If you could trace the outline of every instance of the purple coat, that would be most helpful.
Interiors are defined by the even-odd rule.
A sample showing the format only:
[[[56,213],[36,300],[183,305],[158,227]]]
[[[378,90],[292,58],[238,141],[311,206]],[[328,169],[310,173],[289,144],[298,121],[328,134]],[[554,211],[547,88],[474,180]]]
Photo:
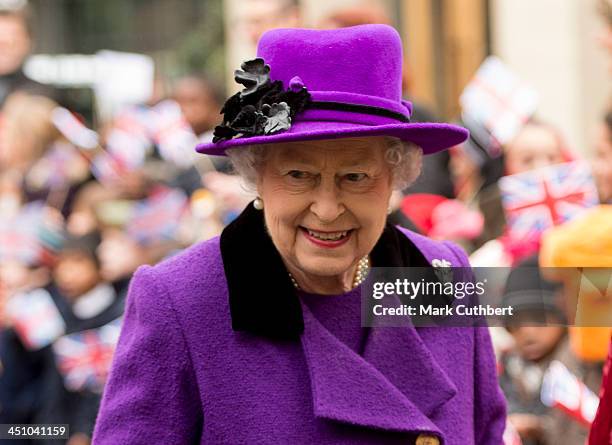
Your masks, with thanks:
[[[356,353],[327,330],[298,299],[277,254],[253,210],[247,210],[217,238],[203,242],[154,267],[143,267],[135,274],[128,298],[124,323],[94,432],[93,445],[153,444],[412,444],[422,432],[438,436],[446,445],[501,445],[505,419],[505,402],[498,386],[494,359],[487,328],[371,328],[362,354]],[[414,233],[388,226],[371,256],[374,265],[418,265],[442,258],[457,266],[468,264],[464,252],[449,243],[435,242]]]

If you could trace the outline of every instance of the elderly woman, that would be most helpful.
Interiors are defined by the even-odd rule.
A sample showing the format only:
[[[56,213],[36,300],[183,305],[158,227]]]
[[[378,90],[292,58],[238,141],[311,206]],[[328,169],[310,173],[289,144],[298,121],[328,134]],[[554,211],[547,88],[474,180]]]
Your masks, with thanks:
[[[500,444],[505,422],[505,405],[497,384],[494,360],[487,330],[482,328],[361,328],[360,312],[361,284],[371,267],[430,267],[434,264],[468,265],[465,254],[452,244],[437,242],[385,223],[392,190],[411,181],[419,170],[421,153],[432,153],[464,141],[467,131],[447,124],[410,124],[410,104],[401,102],[401,39],[392,28],[379,24],[336,30],[282,29],[266,33],[259,42],[258,59],[244,63],[235,79],[246,87],[225,103],[223,125],[217,127],[215,141],[198,147],[203,154],[226,154],[259,195],[219,237],[200,244],[155,267],[144,267],[137,272],[129,294],[124,324],[94,435],[94,444],[384,444]]]

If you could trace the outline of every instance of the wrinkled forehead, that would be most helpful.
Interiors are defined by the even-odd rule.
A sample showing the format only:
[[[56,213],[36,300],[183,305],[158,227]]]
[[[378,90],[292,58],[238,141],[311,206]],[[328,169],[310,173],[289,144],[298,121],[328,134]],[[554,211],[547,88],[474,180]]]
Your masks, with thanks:
[[[322,164],[343,166],[350,165],[375,164],[383,162],[384,158],[384,150],[386,146],[384,138],[372,137],[368,138],[349,138],[333,140],[315,141],[304,141],[279,144],[268,148],[270,155],[278,162],[297,162],[316,165]]]

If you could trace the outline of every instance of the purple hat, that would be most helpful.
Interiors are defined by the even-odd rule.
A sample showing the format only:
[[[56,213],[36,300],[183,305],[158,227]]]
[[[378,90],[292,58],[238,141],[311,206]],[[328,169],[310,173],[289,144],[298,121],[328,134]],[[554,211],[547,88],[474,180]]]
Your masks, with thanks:
[[[213,155],[224,155],[226,149],[242,146],[286,142],[372,136],[389,136],[412,142],[421,147],[427,155],[461,143],[468,137],[468,131],[460,126],[438,123],[410,123],[412,104],[402,99],[402,49],[400,36],[395,29],[386,25],[363,25],[334,30],[292,29],[275,29],[264,34],[258,43],[258,58],[244,63],[235,74],[236,81],[246,87],[225,102],[223,124],[216,128],[214,142],[201,144],[196,148],[197,152]]]

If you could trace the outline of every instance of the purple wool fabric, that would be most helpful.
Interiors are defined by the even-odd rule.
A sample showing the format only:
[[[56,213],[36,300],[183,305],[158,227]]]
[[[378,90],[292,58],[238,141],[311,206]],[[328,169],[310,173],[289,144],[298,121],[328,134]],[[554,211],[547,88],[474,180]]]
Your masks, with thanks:
[[[412,104],[402,100],[402,68],[403,56],[401,38],[394,28],[384,25],[364,25],[334,30],[294,29],[275,29],[264,34],[258,44],[258,55],[271,67],[270,80],[281,80],[287,90],[292,79],[299,76],[314,101],[371,106],[410,116]],[[225,155],[225,149],[247,145],[370,136],[390,136],[413,142],[423,148],[425,155],[462,143],[468,136],[467,130],[458,126],[439,123],[404,123],[386,116],[335,110],[308,109],[296,116],[289,130],[269,135],[237,138],[217,143],[205,143],[197,147],[198,152],[213,155]]]
[[[310,312],[320,323],[327,330],[339,340],[352,350],[360,354],[363,346],[368,329],[361,326],[361,287],[357,287],[349,292],[339,295],[326,295],[324,296],[299,292],[299,296],[303,304],[306,305]]]
[[[325,328],[303,304],[304,331],[298,340],[277,340],[232,330],[226,282],[218,238],[199,244],[156,266],[140,268],[131,285],[123,327],[94,432],[93,445],[144,444],[413,444],[420,433],[435,434],[445,445],[500,445],[505,424],[505,402],[498,386],[494,358],[487,328],[372,328],[366,338],[362,354],[356,353]],[[446,259],[457,267],[469,264],[463,252],[449,243],[440,243],[402,230],[430,262],[433,258]]]

